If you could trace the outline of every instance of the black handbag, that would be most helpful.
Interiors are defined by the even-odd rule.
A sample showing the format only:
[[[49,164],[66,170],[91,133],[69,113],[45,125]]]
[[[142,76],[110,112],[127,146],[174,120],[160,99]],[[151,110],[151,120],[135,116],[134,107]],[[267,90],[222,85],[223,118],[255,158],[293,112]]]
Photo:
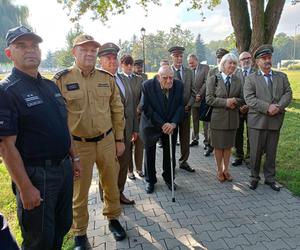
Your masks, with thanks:
[[[204,96],[201,100],[200,104],[199,113],[199,120],[204,121],[210,122],[209,121],[211,120],[211,116],[213,107],[208,105],[206,102],[206,100]]]

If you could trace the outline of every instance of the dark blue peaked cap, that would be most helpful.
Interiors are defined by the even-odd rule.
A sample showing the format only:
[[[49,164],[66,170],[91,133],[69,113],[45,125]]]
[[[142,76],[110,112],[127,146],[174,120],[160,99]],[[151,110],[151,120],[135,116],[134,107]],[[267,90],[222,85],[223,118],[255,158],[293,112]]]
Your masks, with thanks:
[[[9,30],[8,31],[6,35],[6,40],[7,46],[8,46],[19,38],[25,36],[31,37],[39,43],[43,41],[42,38],[33,32],[28,28],[24,26],[18,26],[20,27],[16,27]]]

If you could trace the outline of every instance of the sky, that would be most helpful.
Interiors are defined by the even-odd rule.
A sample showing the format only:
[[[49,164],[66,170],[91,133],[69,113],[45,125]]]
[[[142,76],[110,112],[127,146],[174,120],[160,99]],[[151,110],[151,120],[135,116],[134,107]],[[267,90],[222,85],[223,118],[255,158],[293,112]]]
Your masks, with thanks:
[[[212,40],[221,40],[233,32],[230,20],[227,0],[223,0],[220,6],[215,7],[213,11],[204,8],[205,19],[203,22],[198,10],[187,11],[187,6],[181,3],[180,7],[174,7],[175,0],[161,0],[163,6],[157,6],[149,4],[149,10],[147,15],[141,7],[135,4],[135,0],[131,0],[133,3],[132,7],[127,11],[125,15],[112,16],[109,20],[106,25],[97,20],[92,20],[90,15],[86,15],[80,20],[80,24],[83,28],[84,32],[91,35],[102,44],[108,42],[118,43],[119,39],[123,40],[130,40],[134,34],[140,37],[140,30],[143,26],[146,30],[146,35],[150,33],[156,33],[157,30],[169,31],[170,27],[180,24],[182,28],[191,30],[195,36],[199,33],[206,44]],[[41,36],[44,41],[41,46],[44,56],[48,50],[53,51],[65,47],[66,43],[66,35],[70,29],[74,27],[73,23],[69,21],[67,14],[67,10],[64,10],[62,5],[58,4],[56,0],[15,0],[13,3],[27,6],[29,10],[29,21],[35,32]],[[293,6],[291,4],[291,0],[287,0],[276,33],[284,32],[294,36],[295,32],[295,26],[299,24],[300,4]],[[300,33],[299,26],[296,34]]]

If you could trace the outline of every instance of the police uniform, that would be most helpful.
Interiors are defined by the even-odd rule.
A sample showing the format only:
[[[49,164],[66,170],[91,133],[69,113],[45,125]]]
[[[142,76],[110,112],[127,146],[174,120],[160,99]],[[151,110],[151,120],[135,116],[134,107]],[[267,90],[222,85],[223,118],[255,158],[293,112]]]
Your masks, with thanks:
[[[81,160],[82,170],[80,179],[74,182],[73,211],[73,226],[75,235],[79,236],[86,234],[89,216],[87,207],[88,203],[88,194],[91,183],[94,162],[96,164],[99,172],[100,180],[104,193],[104,199],[103,214],[109,219],[116,219],[121,213],[118,185],[118,172],[119,172],[116,155],[115,140],[123,140],[124,123],[123,108],[118,90],[113,76],[105,71],[97,69],[92,70],[87,76],[83,76],[82,72],[78,66],[74,65],[73,67],[60,73],[55,76],[56,82],[66,100],[68,112],[68,121],[69,127],[74,139],[75,145]]]
[[[24,249],[60,249],[64,235],[69,231],[72,223],[72,214],[73,170],[68,156],[70,147],[70,136],[67,121],[67,112],[63,98],[58,88],[53,82],[42,77],[38,74],[37,78],[34,78],[14,67],[11,74],[0,83],[0,137],[17,135],[16,147],[19,152],[25,167],[26,172],[32,183],[40,192],[42,200],[41,205],[31,210],[24,209],[20,196],[20,192],[17,188],[16,200],[17,198],[17,212],[23,238],[23,244]]]

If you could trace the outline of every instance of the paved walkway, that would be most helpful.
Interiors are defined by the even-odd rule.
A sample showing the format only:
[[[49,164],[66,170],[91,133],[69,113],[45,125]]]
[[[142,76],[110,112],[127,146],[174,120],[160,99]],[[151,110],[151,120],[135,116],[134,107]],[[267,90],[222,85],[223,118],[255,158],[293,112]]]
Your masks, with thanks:
[[[230,168],[234,179],[232,183],[227,182],[222,184],[218,182],[215,176],[215,166],[213,157],[204,158],[202,146],[192,147],[189,161],[190,165],[196,169],[196,173],[189,173],[176,167],[176,183],[179,188],[175,191],[176,203],[171,202],[171,192],[163,182],[161,174],[162,151],[158,150],[156,163],[158,174],[158,182],[155,186],[155,192],[147,195],[144,190],[145,186],[143,179],[138,178],[134,181],[127,180],[125,195],[136,201],[136,206],[123,206],[123,214],[121,221],[127,232],[128,238],[121,242],[115,242],[108,228],[107,222],[101,214],[102,204],[98,192],[98,180],[96,172],[95,173],[89,197],[90,224],[88,234],[89,240],[94,250],[103,249],[111,250],[118,249],[233,249],[253,249],[257,250],[264,249],[300,249],[300,199],[292,195],[287,189],[283,188],[280,192],[276,192],[261,183],[255,191],[249,190],[248,185],[249,170],[244,166]]]

